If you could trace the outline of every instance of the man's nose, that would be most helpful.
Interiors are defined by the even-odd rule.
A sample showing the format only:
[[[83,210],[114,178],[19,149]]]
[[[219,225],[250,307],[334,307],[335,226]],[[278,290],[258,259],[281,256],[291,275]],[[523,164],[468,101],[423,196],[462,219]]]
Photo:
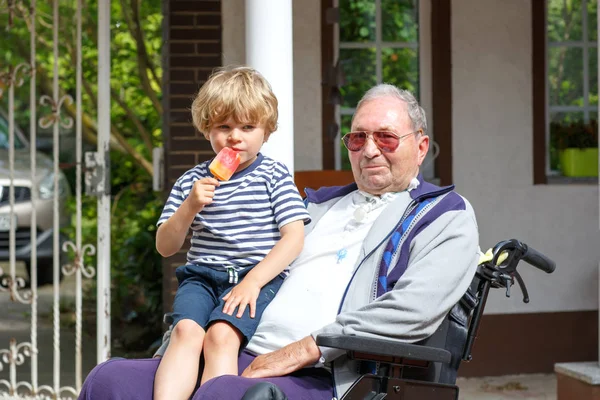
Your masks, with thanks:
[[[366,140],[365,147],[364,145],[363,152],[364,156],[368,158],[373,158],[381,154],[381,151],[377,146],[372,136],[368,136]]]

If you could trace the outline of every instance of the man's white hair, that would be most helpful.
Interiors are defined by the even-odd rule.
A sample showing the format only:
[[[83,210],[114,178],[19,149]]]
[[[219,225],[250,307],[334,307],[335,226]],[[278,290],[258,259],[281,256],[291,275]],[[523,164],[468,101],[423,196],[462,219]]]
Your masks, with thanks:
[[[427,123],[425,111],[419,104],[414,95],[409,91],[402,89],[390,84],[382,83],[373,87],[366,92],[358,103],[355,114],[364,103],[378,98],[387,97],[391,97],[396,98],[406,104],[407,112],[411,121],[413,130],[417,130],[422,129],[425,135],[427,131]]]

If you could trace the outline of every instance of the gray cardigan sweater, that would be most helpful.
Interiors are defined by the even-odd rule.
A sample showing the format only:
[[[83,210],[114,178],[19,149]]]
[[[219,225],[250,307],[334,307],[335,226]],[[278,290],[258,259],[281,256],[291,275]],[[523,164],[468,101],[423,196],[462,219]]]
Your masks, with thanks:
[[[420,185],[407,196],[401,196],[387,206],[375,222],[365,240],[351,280],[348,285],[335,322],[313,333],[314,338],[321,333],[348,334],[413,343],[425,339],[434,333],[444,318],[466,291],[474,275],[479,256],[478,231],[474,212],[470,204],[453,190],[453,186],[441,188],[426,182],[419,176]],[[321,347],[322,363],[332,362],[333,376],[337,397],[341,397],[358,377],[359,362],[347,359],[343,351]],[[356,189],[356,184],[341,187],[325,188],[315,191],[307,190],[308,209],[312,219],[306,233],[313,227],[329,208],[345,195]]]

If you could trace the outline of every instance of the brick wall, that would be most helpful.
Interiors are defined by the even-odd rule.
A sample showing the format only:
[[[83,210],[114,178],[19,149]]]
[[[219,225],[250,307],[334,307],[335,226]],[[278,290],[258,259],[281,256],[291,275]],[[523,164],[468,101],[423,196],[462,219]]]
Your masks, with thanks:
[[[195,165],[211,157],[213,153],[209,143],[193,128],[190,110],[191,102],[195,94],[214,68],[222,64],[221,0],[197,0],[193,1],[171,0],[163,0],[164,29],[163,60],[164,75],[163,102],[164,110],[163,127],[165,158],[165,168],[164,197],[166,198],[176,180],[181,174]],[[174,269],[185,262],[185,255],[189,245],[189,238],[179,253],[163,261],[163,304],[165,311],[170,311],[177,283],[174,274]]]

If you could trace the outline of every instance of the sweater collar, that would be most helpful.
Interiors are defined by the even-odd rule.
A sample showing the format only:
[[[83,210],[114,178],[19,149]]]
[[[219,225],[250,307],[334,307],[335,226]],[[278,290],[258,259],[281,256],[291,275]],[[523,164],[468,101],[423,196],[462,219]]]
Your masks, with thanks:
[[[356,183],[351,183],[351,184],[343,186],[322,187],[322,188],[315,190],[308,188],[305,189],[307,200],[312,203],[319,204],[330,200],[334,198],[342,197],[354,191],[358,190]],[[417,177],[419,184],[415,189],[410,191],[410,195],[413,200],[419,201],[426,198],[436,196],[450,191],[454,189],[454,185],[440,187],[425,181],[421,173]]]

